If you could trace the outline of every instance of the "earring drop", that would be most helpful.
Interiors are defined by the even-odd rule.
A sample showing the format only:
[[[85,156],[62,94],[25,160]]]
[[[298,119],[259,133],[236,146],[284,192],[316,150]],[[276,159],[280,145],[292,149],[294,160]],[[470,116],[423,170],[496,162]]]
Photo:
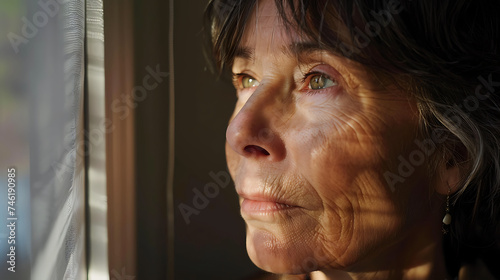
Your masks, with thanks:
[[[451,218],[452,218],[450,213],[449,202],[450,190],[449,188],[446,200],[446,207],[445,209],[446,213],[442,221],[443,224],[442,229],[443,234],[446,234],[450,231],[446,228],[451,224]]]

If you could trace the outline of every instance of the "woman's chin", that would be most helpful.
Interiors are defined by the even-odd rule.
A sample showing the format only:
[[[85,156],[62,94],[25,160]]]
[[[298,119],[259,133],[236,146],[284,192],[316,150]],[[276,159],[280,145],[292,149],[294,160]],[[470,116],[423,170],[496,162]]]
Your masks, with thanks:
[[[292,240],[276,237],[284,235],[275,234],[269,231],[248,226],[247,229],[247,237],[246,242],[248,254],[253,263],[260,268],[271,273],[282,274],[302,274],[319,269],[316,260],[310,256],[314,256],[309,248],[305,245],[303,240],[300,244],[295,244]]]

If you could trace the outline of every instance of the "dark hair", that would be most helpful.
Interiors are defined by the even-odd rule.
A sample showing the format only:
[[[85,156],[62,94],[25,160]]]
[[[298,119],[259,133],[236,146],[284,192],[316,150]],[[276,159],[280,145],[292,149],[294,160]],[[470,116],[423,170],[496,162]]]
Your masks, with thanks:
[[[454,196],[452,211],[453,219],[450,241],[458,256],[456,263],[467,261],[469,254],[491,260],[489,251],[493,246],[498,250],[500,195],[500,93],[500,59],[499,48],[500,28],[500,1],[441,0],[381,0],[275,0],[281,19],[288,28],[295,28],[306,38],[334,53],[360,63],[380,80],[393,83],[416,98],[419,107],[421,138],[430,139],[433,132],[444,133],[445,142],[436,144],[436,151],[432,155],[434,165],[428,168],[433,173],[438,163],[446,157],[448,165],[458,165],[465,175],[457,192]],[[205,23],[210,53],[214,60],[214,69],[221,73],[230,68],[247,21],[255,6],[256,0],[213,0],[208,4],[205,14]],[[449,255],[446,260],[454,259]]]

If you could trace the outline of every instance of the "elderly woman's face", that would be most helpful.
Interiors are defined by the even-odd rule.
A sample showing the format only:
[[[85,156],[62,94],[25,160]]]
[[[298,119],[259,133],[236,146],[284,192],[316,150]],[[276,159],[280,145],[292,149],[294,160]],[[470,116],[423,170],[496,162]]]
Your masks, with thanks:
[[[379,86],[359,65],[315,47],[292,32],[286,31],[278,18],[274,1],[260,1],[246,27],[233,67],[238,100],[227,131],[226,149],[228,165],[240,197],[241,213],[247,224],[247,250],[253,262],[263,269],[278,273],[295,273],[324,268],[351,268],[375,255],[384,253],[391,245],[404,237],[412,224],[426,215],[425,201],[429,180],[419,167],[392,191],[384,175],[385,171],[397,173],[400,155],[405,159],[413,147],[418,121],[417,108],[407,95],[392,88]]]

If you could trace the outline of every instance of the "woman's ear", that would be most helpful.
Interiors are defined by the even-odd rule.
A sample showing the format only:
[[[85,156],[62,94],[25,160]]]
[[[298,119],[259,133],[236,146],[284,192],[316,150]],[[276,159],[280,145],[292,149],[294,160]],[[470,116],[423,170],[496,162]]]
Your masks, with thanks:
[[[445,195],[456,192],[458,189],[458,185],[461,179],[461,172],[460,167],[456,164],[452,166],[448,166],[445,162],[444,164],[440,164],[438,172],[439,174],[437,181],[437,185],[435,186],[436,190],[439,194]]]
[[[437,167],[437,180],[435,188],[439,194],[446,195],[450,193],[454,193],[459,190],[459,183],[463,180],[464,176],[464,171],[467,170],[466,164],[467,153],[464,146],[462,150],[455,147],[454,149],[446,151],[441,159],[440,163]]]

